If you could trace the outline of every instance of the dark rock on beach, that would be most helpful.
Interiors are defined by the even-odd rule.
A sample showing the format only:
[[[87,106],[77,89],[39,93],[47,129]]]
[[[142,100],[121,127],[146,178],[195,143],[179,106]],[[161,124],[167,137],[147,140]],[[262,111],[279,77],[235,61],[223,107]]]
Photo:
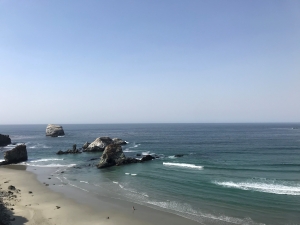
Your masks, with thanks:
[[[0,134],[0,146],[5,146],[11,144],[11,140],[9,136],[10,135],[4,135]]]
[[[50,124],[49,123],[46,129],[46,136],[56,137],[65,135],[64,131],[62,127],[63,126],[58,125]]]
[[[6,161],[0,162],[0,165],[5,165],[13,163],[17,163],[25,161],[27,161],[28,158],[27,153],[26,145],[22,144],[17,146],[11,150],[5,152],[4,155],[4,160]]]

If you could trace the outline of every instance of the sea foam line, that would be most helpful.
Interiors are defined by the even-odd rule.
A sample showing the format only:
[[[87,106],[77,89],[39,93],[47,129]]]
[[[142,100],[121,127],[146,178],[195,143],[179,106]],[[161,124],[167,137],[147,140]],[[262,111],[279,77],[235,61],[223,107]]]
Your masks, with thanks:
[[[43,162],[52,161],[65,160],[63,159],[50,158],[48,159],[42,159],[30,161],[31,162]]]
[[[215,184],[223,186],[223,187],[240,189],[245,190],[257,191],[260,192],[277,194],[286,195],[300,195],[300,185],[294,186],[290,186],[282,184],[263,183],[261,182],[234,182],[230,181],[228,182],[214,182]]]
[[[179,163],[175,163],[163,162],[163,165],[168,166],[182,167],[196,169],[200,170],[203,169],[203,166],[198,166],[193,164]]]

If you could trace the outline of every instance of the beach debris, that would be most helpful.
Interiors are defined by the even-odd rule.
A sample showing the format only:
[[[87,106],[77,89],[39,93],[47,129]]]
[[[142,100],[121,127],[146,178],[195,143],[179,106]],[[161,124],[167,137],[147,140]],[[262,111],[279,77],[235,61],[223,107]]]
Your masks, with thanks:
[[[62,208],[60,206],[56,206],[57,210],[58,209]]]
[[[7,189],[12,190],[16,190],[15,186],[11,185],[7,187],[9,188]]]
[[[27,193],[31,194],[34,192],[30,191]]]

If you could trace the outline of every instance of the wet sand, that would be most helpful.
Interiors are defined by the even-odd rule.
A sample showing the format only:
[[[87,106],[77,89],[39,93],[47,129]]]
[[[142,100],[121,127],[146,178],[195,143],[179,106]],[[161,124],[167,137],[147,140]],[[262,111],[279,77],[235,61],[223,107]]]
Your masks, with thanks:
[[[15,225],[28,224],[47,224],[51,225],[80,224],[106,224],[110,225],[119,224],[129,225],[148,224],[168,224],[177,225],[188,224],[192,225],[201,224],[196,222],[170,213],[157,210],[144,206],[103,196],[97,196],[65,185],[54,185],[59,183],[49,175],[49,170],[47,171],[40,168],[30,168],[20,165],[0,166],[0,185],[1,191],[8,192],[8,186],[13,185],[17,190],[11,190],[10,197],[3,197],[3,201],[9,209],[10,219],[12,219],[11,224]],[[34,169],[36,173],[29,171]]]

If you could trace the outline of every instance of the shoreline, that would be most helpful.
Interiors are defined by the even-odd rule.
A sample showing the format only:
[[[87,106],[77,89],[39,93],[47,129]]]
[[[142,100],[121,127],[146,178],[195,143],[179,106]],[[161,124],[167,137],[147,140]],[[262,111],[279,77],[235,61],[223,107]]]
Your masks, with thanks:
[[[54,185],[59,183],[50,176],[56,169],[48,169],[37,167],[34,168],[22,165],[1,166],[0,180],[1,190],[7,191],[9,185],[13,185],[16,189],[20,189],[17,199],[13,204],[13,209],[10,213],[15,220],[10,222],[13,225],[30,224],[47,224],[51,225],[68,224],[86,224],[88,220],[88,224],[128,224],[132,225],[145,224],[172,224],[177,225],[184,224],[199,225],[201,223],[170,213],[158,210],[145,206],[103,196],[96,196],[91,193],[86,193],[75,188],[65,185]]]

